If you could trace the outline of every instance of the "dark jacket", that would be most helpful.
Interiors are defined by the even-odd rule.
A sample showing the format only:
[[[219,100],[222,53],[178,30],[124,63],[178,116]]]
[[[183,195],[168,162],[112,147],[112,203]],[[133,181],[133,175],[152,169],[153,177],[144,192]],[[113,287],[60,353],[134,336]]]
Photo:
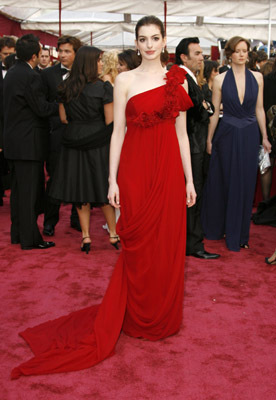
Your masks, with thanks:
[[[32,69],[26,62],[18,60],[16,64],[8,71],[4,81],[4,144],[5,158],[15,160],[31,160],[42,161],[46,159],[48,149],[49,135],[47,125],[46,118],[54,114],[58,115],[58,104],[47,102],[43,92],[41,79],[39,74]]]
[[[187,131],[189,139],[190,145],[190,150],[192,154],[200,153],[205,152],[206,148],[207,135],[208,131],[209,117],[210,115],[203,106],[202,103],[204,99],[208,102],[208,99],[204,97],[204,93],[187,72],[188,92],[194,105],[194,106],[187,111]]]
[[[50,102],[56,102],[58,99],[58,87],[63,80],[63,74],[68,72],[65,69],[61,68],[61,63],[54,66],[47,68],[42,71],[40,75],[42,80],[43,85],[43,89],[46,96],[46,99]],[[50,139],[51,143],[51,151],[60,151],[62,136],[66,126],[61,123],[59,116],[51,116],[49,119]]]

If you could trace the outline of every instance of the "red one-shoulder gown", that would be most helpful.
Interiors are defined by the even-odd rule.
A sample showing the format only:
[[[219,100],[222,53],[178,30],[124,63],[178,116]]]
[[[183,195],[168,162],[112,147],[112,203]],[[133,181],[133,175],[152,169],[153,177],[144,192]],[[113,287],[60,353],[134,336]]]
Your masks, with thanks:
[[[118,182],[120,190],[121,214],[117,228],[122,244],[122,251],[116,264],[106,293],[101,304],[84,309],[28,329],[20,334],[30,346],[34,354],[33,358],[13,369],[11,378],[17,378],[23,375],[34,375],[79,370],[93,366],[114,353],[116,343],[122,330],[128,335],[154,341],[175,334],[181,326],[183,297],[186,232],[186,204],[185,181],[179,146],[175,128],[175,120],[180,111],[185,111],[193,105],[191,100],[182,86],[187,72],[175,65],[166,75],[166,81],[164,85],[136,95],[129,99],[126,108],[127,130],[121,154],[118,176]]]

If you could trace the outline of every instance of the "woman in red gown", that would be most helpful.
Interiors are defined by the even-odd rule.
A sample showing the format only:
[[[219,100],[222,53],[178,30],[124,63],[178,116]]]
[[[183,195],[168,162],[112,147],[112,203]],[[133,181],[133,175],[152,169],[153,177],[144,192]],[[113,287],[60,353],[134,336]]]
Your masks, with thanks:
[[[138,21],[136,28],[136,46],[142,58],[142,64],[136,69],[120,74],[116,79],[114,91],[114,129],[111,142],[110,158],[109,197],[110,204],[121,209],[121,216],[118,222],[117,231],[121,238],[122,250],[118,260],[102,303],[26,330],[20,334],[29,344],[35,356],[12,371],[12,378],[17,378],[21,375],[44,374],[77,370],[87,368],[112,355],[121,330],[134,337],[156,340],[175,334],[180,329],[182,318],[186,232],[186,206],[193,206],[196,197],[192,178],[189,145],[186,129],[186,110],[193,105],[186,91],[185,71],[177,66],[172,67],[166,75],[161,63],[160,57],[166,43],[163,24],[157,17],[149,16]]]

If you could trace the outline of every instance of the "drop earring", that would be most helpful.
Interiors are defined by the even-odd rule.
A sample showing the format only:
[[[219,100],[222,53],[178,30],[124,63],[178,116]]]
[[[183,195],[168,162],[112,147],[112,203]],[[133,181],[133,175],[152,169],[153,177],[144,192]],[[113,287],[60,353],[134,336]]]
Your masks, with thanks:
[[[137,51],[137,55],[140,56],[140,52],[138,48]]]
[[[164,53],[165,52],[165,48],[163,47],[162,49],[162,53]]]

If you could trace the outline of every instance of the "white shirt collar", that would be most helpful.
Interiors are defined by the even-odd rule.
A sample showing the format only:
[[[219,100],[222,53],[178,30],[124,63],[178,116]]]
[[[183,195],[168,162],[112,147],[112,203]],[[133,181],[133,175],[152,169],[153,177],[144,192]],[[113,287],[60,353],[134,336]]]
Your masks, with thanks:
[[[182,68],[190,75],[197,85],[198,85],[196,78],[192,71],[187,67],[183,65],[179,65],[180,68]]]
[[[33,69],[32,65],[28,62],[26,60],[26,63],[31,67],[29,68]]]
[[[70,69],[65,66],[61,63],[62,64],[60,64],[62,69],[67,69],[65,70],[70,71]]]

